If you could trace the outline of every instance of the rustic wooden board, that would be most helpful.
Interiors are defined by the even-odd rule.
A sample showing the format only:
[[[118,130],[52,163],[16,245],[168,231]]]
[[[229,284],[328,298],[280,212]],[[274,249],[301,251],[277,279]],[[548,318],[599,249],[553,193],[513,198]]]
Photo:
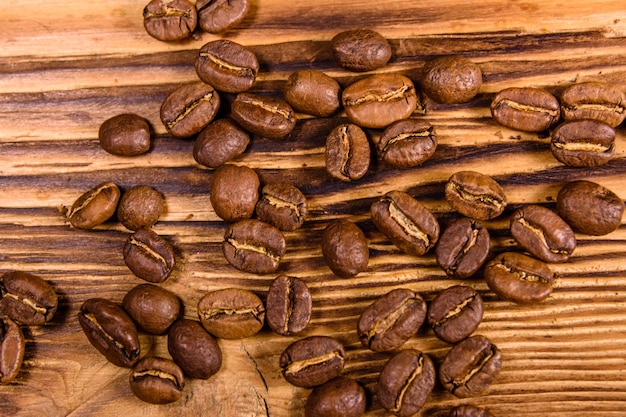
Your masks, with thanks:
[[[461,281],[447,279],[430,254],[419,258],[404,255],[378,232],[367,215],[372,200],[394,188],[409,192],[434,211],[443,226],[457,216],[443,198],[443,184],[453,172],[467,168],[493,175],[504,187],[511,205],[501,218],[485,223],[493,236],[492,253],[518,248],[508,232],[508,215],[521,204],[536,203],[553,208],[557,191],[567,180],[584,178],[599,182],[626,199],[626,127],[618,128],[616,157],[606,166],[590,169],[566,168],[552,158],[546,137],[504,129],[491,119],[488,107],[494,93],[508,86],[541,86],[557,94],[573,82],[592,80],[616,82],[626,91],[626,9],[622,1],[479,1],[443,0],[435,2],[361,0],[351,1],[257,0],[243,25],[223,36],[249,46],[259,56],[262,71],[253,91],[277,95],[290,72],[302,68],[320,68],[346,85],[361,76],[338,69],[328,49],[331,36],[344,29],[367,27],[383,32],[394,48],[394,59],[381,71],[402,73],[417,80],[423,63],[434,56],[459,53],[480,64],[485,77],[481,93],[467,105],[445,106],[430,102],[416,115],[433,123],[439,135],[439,146],[433,158],[417,169],[395,170],[375,162],[363,180],[350,184],[337,183],[324,172],[324,137],[333,126],[345,120],[341,115],[328,119],[302,118],[293,136],[281,142],[255,139],[245,154],[234,162],[255,168],[264,182],[281,179],[300,187],[309,199],[310,217],[301,230],[287,233],[288,250],[279,271],[306,279],[315,298],[311,325],[298,337],[279,337],[267,329],[250,339],[219,342],[224,352],[224,367],[209,381],[189,380],[183,399],[172,405],[152,406],[135,399],[128,386],[128,370],[109,364],[89,345],[75,317],[79,307],[88,297],[103,296],[119,302],[130,288],[140,283],[125,266],[120,252],[129,231],[113,220],[91,231],[74,230],[65,223],[62,213],[82,192],[107,179],[123,187],[149,183],[167,196],[167,211],[154,229],[174,243],[177,251],[177,269],[163,286],[183,297],[186,317],[195,318],[197,301],[209,290],[234,286],[251,289],[263,297],[273,276],[256,276],[236,271],[222,258],[220,244],[227,225],[217,218],[209,201],[211,171],[197,165],[190,154],[194,142],[168,137],[157,116],[161,101],[178,84],[197,79],[192,64],[197,48],[217,36],[200,33],[188,42],[168,44],[152,39],[143,31],[140,0],[86,0],[70,5],[64,1],[10,0],[0,16],[0,272],[21,268],[48,279],[60,295],[60,309],[51,324],[25,329],[28,350],[17,381],[0,389],[0,416],[42,416],[301,416],[308,390],[292,387],[281,378],[277,365],[280,352],[297,338],[318,334],[334,335],[345,344],[349,360],[344,372],[374,393],[378,374],[390,354],[373,353],[361,347],[354,328],[359,314],[373,299],[396,287],[412,288],[429,300],[440,290]],[[497,299],[479,276],[463,282],[478,289],[486,302],[484,319],[477,332],[490,338],[503,350],[503,370],[485,395],[461,401],[437,386],[420,415],[435,416],[462,402],[488,406],[496,416],[623,416],[626,412],[626,223],[605,237],[578,236],[578,246],[570,262],[551,266],[558,276],[552,297],[537,306],[521,307]],[[372,253],[368,271],[352,279],[339,279],[325,266],[319,245],[321,231],[331,218],[353,219],[366,233]],[[145,155],[128,159],[107,154],[97,144],[97,130],[102,121],[125,110],[148,118],[156,131],[153,149]],[[405,345],[423,350],[439,363],[450,347],[425,328]],[[165,337],[142,336],[143,353],[168,356]],[[386,416],[372,395],[367,416]]]

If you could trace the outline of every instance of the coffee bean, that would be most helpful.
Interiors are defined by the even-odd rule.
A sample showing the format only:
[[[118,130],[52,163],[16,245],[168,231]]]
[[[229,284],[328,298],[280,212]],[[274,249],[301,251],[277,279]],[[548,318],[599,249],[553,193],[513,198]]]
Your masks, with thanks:
[[[265,318],[265,308],[258,296],[248,290],[233,288],[228,288],[209,292],[198,302],[198,314],[203,327],[210,333],[218,338],[231,339],[242,339],[253,335],[259,332],[263,326]]]
[[[615,85],[609,83],[599,82],[586,82],[572,85],[564,90],[561,97],[561,107],[564,120],[590,119],[597,120],[606,123],[612,127],[616,127],[622,123],[626,117],[626,95]]]
[[[236,26],[243,21],[250,9],[250,0],[197,0],[196,6],[198,17],[198,24],[201,29],[209,33],[218,33],[223,32]]]
[[[414,349],[406,349],[396,353],[386,362],[380,374],[377,387],[377,394],[378,400],[383,408],[399,417],[407,417],[416,414],[423,406],[434,387],[435,381],[435,370],[433,362],[426,354]]]
[[[399,168],[406,168],[418,166],[433,156],[437,146],[437,135],[432,125],[425,121],[414,119],[407,119],[398,121],[387,127],[382,134],[377,145],[377,152],[381,159],[388,165]]]
[[[216,115],[221,103],[220,96],[213,86],[200,81],[196,81],[181,85],[172,91],[163,102],[160,108],[160,117],[163,124],[170,134],[175,137],[184,138],[190,137],[198,133],[203,129],[213,120]]]
[[[539,88],[521,87],[513,87],[502,90],[498,93],[493,100],[490,107],[491,113],[494,119],[503,126],[522,131],[531,132],[541,132],[546,130],[559,121],[560,113],[560,105],[558,100],[549,92],[544,89]]]
[[[275,272],[278,268],[286,249],[285,237],[276,227],[256,219],[240,220],[229,227],[225,235],[222,250],[228,262],[237,269],[250,273],[263,274]]]
[[[538,205],[528,205],[518,209],[512,214],[510,222],[510,232],[521,247],[544,262],[564,262],[568,260],[576,246],[576,239],[574,233],[568,224],[552,210]]]
[[[282,375],[288,382],[296,386],[310,388],[324,383],[340,375],[346,360],[344,347],[339,341],[331,337],[325,336],[310,336],[294,342],[287,347],[280,356],[279,362]]]
[[[138,361],[140,353],[140,346],[137,329],[133,321],[121,307],[109,300],[100,298],[92,298],[83,303],[78,314],[78,319],[81,326],[90,343],[113,364],[123,367],[132,367]]]
[[[363,346],[377,352],[389,351],[398,348],[418,332],[425,319],[427,307],[425,302],[419,295],[408,289],[397,288],[380,297],[366,308],[360,315],[357,325],[357,332]]]
[[[475,335],[463,340],[457,344],[448,352],[439,368],[439,379],[445,389],[460,398],[465,398],[480,395],[489,387],[500,371],[502,359],[500,350],[488,339],[481,335]]]
[[[165,239],[150,229],[141,229],[130,235],[125,244],[123,250],[123,254],[125,263],[128,267],[136,276],[149,282],[158,283],[164,282],[170,275],[174,268],[175,264],[175,255],[173,246]]]
[[[325,161],[326,171],[333,177],[342,181],[347,182],[360,179],[366,174],[370,164],[371,153],[369,142],[365,133],[360,127],[354,124],[342,124],[332,129],[327,137],[325,147]]]
[[[73,204],[67,213],[67,218],[69,222],[73,227],[83,229],[90,229],[103,223],[114,215],[117,208],[121,193],[117,185],[111,182],[103,182],[80,196]]]
[[[21,368],[25,350],[25,339],[22,331],[19,325],[7,317],[0,318],[0,384],[7,384],[15,380]]]
[[[261,193],[261,197],[257,203],[255,211],[259,219],[273,225],[283,231],[292,231],[298,229],[303,223],[307,215],[308,210],[306,198],[299,189],[292,185],[285,183],[275,182],[264,185]]]
[[[465,217],[452,221],[441,235],[435,249],[436,262],[448,276],[461,279],[470,277],[479,270],[485,261],[489,253],[490,247],[490,236],[488,230],[477,221]]]
[[[145,7],[143,11],[144,27],[149,35],[161,41],[178,41],[190,37],[197,25],[197,16],[196,7],[190,2],[186,0],[151,0]]]
[[[435,216],[421,203],[403,191],[391,191],[373,203],[370,208],[371,218],[378,230],[391,240],[394,244],[404,252],[416,256],[421,256],[435,246],[439,236],[439,225]]]
[[[561,124],[554,129],[551,136],[551,152],[558,161],[569,166],[578,167],[593,167],[606,164],[613,157],[615,149],[615,138],[616,134],[614,129],[605,123],[593,120],[572,120]]]
[[[569,182],[562,187],[558,193],[556,207],[558,213],[570,226],[574,231],[595,236],[605,235],[614,231],[620,226],[623,213],[625,209],[623,200],[613,192],[599,184],[589,181],[580,180]]]
[[[211,168],[217,168],[244,153],[250,142],[250,135],[243,129],[230,119],[221,119],[214,121],[202,130],[194,142],[193,151],[193,156],[196,162],[204,166]]]
[[[494,417],[487,409],[480,407],[468,404],[464,404],[455,407],[451,409],[447,417]]]
[[[138,230],[144,228],[150,228],[156,223],[165,209],[165,199],[162,193],[147,185],[139,185],[129,188],[121,197],[117,210],[117,216],[120,222],[127,228],[131,230]]]
[[[506,196],[502,188],[494,179],[487,175],[473,171],[459,171],[452,175],[449,179],[445,187],[445,198],[452,207],[461,214],[468,217],[479,220],[487,220],[492,219],[500,215],[506,207],[507,203]]]
[[[217,342],[203,327],[198,321],[186,319],[181,319],[174,323],[171,327],[168,333],[168,351],[174,361],[183,371],[186,376],[190,378],[206,380],[217,373],[222,365],[222,355],[221,350]]]
[[[248,93],[239,93],[231,106],[231,117],[244,128],[252,133],[268,139],[281,139],[290,134],[295,127],[297,119],[293,110],[287,102],[279,98],[273,97],[269,97]]]
[[[468,286],[460,285],[456,285],[440,291],[429,305],[428,312],[428,323],[432,327],[435,334],[438,338],[449,343],[455,343],[466,338],[474,332],[482,320],[483,314],[483,306],[482,299],[476,290]]]
[[[256,172],[249,167],[230,164],[225,164],[216,169],[211,180],[211,185],[210,198],[211,204],[217,216],[228,222],[235,222],[252,217],[254,213],[256,205],[259,199],[260,180]]]
[[[140,155],[149,151],[151,143],[151,136],[150,127],[146,119],[134,114],[121,114],[108,119],[99,127],[99,141],[102,148],[107,152],[115,155],[124,156],[133,156]]]
[[[247,48],[233,41],[223,39],[209,42],[201,47],[196,58],[194,63],[197,74],[200,79],[206,83],[214,86],[217,90],[230,93],[238,93],[249,89],[254,85],[259,68],[259,63],[255,54]]]
[[[287,80],[284,87],[283,92],[285,99],[296,111],[307,114],[319,117],[328,117],[337,111],[341,105],[341,87],[337,81],[320,70],[299,70],[292,73]]]
[[[346,115],[351,122],[362,127],[377,128],[384,128],[396,121],[408,118],[417,107],[417,96],[413,82],[408,78],[399,74],[376,74],[355,82],[343,90],[342,97],[342,102]]]
[[[334,36],[331,41],[331,48],[335,59],[340,66],[351,71],[362,72],[369,71],[383,67],[390,59],[392,55],[392,49],[385,37],[381,34],[375,31],[367,29],[357,29],[342,32]]]
[[[349,278],[367,270],[369,259],[369,251],[367,241],[363,232],[357,225],[350,221],[346,220],[333,220],[323,231],[321,244],[322,246],[322,253],[326,263],[334,274],[342,278]]]
[[[183,372],[179,366],[169,359],[157,357],[145,357],[135,365],[130,375],[130,386],[131,390],[136,397],[146,402],[154,404],[165,404],[175,402],[181,398],[185,383]]]
[[[351,378],[340,376],[314,388],[307,398],[305,405],[305,417],[359,417],[363,415],[366,409],[367,403],[367,398],[364,388]]]
[[[0,286],[1,299],[0,302],[0,309],[11,319],[21,324],[28,325],[41,325],[51,320],[57,310],[58,304],[58,297],[52,286],[45,280],[36,275],[30,273],[19,271],[11,271],[3,274]]]
[[[266,299],[266,319],[269,326],[273,331],[281,335],[290,336],[300,332],[305,329],[309,322],[312,311],[312,298],[309,289],[304,281],[295,277],[280,275],[272,282],[269,288]]]
[[[482,85],[482,73],[479,66],[466,58],[457,56],[453,57],[440,57],[426,63],[423,69],[422,85],[424,93],[437,102],[447,104],[461,103],[469,101],[477,95]]]
[[[123,308],[134,321],[139,329],[147,333],[157,335],[162,335],[166,333],[171,325],[182,316],[183,310],[182,302],[178,296],[170,291],[158,286],[150,284],[141,284],[131,289],[124,297],[122,303]]]

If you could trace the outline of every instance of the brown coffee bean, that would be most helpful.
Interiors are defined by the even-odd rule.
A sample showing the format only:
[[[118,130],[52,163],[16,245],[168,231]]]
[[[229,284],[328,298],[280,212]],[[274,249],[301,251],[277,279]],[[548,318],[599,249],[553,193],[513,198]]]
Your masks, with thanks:
[[[341,371],[343,370],[346,359],[344,347],[339,341],[331,337],[325,336],[310,336],[294,342],[287,347],[280,356],[279,362],[282,375],[288,382],[296,386],[310,388],[324,383],[340,375]]]
[[[209,33],[218,33],[223,32],[236,26],[243,21],[250,9],[250,0],[197,0],[196,6],[198,17],[198,24],[201,29]]]
[[[626,95],[615,85],[609,83],[599,82],[586,82],[572,85],[564,90],[561,97],[561,107],[564,120],[592,119],[606,123],[612,127],[616,127],[622,123],[626,117]]]
[[[506,252],[499,255],[485,265],[484,278],[490,289],[502,299],[521,304],[529,304],[541,302],[551,294],[552,290],[553,274],[547,264],[536,259],[520,253]]]
[[[165,209],[165,198],[162,193],[147,185],[139,185],[132,187],[124,192],[119,202],[117,213],[118,220],[127,228],[131,230],[138,230],[144,228],[150,228],[156,223]]]
[[[21,368],[25,350],[25,339],[22,331],[19,325],[7,317],[0,318],[0,384],[7,384],[15,380]]]
[[[434,365],[431,359],[425,354],[414,349],[407,349],[398,352],[387,361],[380,374],[377,387],[377,397],[382,407],[397,416],[402,417],[412,416],[420,410],[423,406],[434,387],[436,377]]]
[[[249,219],[254,213],[256,205],[259,199],[260,180],[256,172],[249,167],[230,164],[225,164],[216,169],[211,180],[210,200],[213,208],[217,216],[228,222],[235,222],[245,219]]]
[[[475,220],[464,217],[453,221],[444,231],[439,238],[435,252],[436,262],[448,276],[461,279],[470,277],[479,270],[485,261],[489,253],[490,247],[490,236],[488,230]]]
[[[214,121],[201,131],[194,143],[193,154],[195,161],[202,165],[212,168],[217,168],[240,155],[245,151],[250,142],[250,135],[233,121],[229,119],[221,119]]]
[[[197,25],[197,16],[196,7],[190,2],[186,0],[151,0],[145,7],[143,11],[144,27],[149,35],[161,41],[178,41],[190,37]]]
[[[3,274],[0,284],[0,291],[1,295],[0,308],[9,318],[21,324],[28,325],[41,325],[51,320],[57,310],[58,304],[58,297],[53,287],[45,280],[36,275],[30,273],[19,271],[11,271]]]
[[[347,220],[333,220],[324,230],[322,236],[322,254],[327,264],[334,274],[342,278],[349,278],[367,270],[369,259],[369,251],[367,241],[363,232],[355,223]]]
[[[296,111],[307,114],[320,117],[328,117],[337,111],[341,105],[341,87],[337,81],[320,70],[299,70],[292,73],[287,80],[283,90],[285,99]]]
[[[357,325],[357,332],[363,346],[377,352],[389,351],[398,348],[418,332],[425,319],[427,307],[425,302],[419,295],[408,289],[397,288],[380,297],[366,308],[360,316]]]
[[[593,120],[572,120],[561,124],[554,129],[551,136],[551,152],[558,161],[569,166],[578,167],[593,167],[603,165],[610,161],[614,154],[615,148],[615,138],[616,134],[614,129],[605,123]]]
[[[124,297],[122,303],[123,308],[134,321],[140,330],[150,334],[158,335],[162,335],[166,333],[172,324],[182,316],[183,310],[182,302],[177,295],[170,291],[158,286],[150,284],[141,284],[131,289]]]
[[[351,71],[362,72],[369,71],[383,67],[390,59],[392,55],[392,49],[385,37],[381,34],[375,31],[367,29],[357,29],[342,32],[334,36],[331,41],[331,48],[335,59],[340,66]]]
[[[599,184],[589,181],[580,180],[569,182],[562,187],[558,193],[556,207],[558,213],[570,226],[574,231],[595,236],[605,235],[614,231],[620,226],[625,207],[622,199],[613,192]]]
[[[521,87],[522,88],[515,87],[502,90],[496,95],[491,104],[490,108],[492,116],[499,124],[512,129],[529,132],[541,132],[546,130],[559,121],[560,115],[560,104],[556,97],[544,89],[539,88]]]
[[[164,238],[160,236],[151,229],[141,229],[130,235],[125,244],[123,250],[123,254],[125,263],[128,267],[136,276],[149,282],[158,283],[164,282],[170,275],[174,268],[175,264],[175,254],[173,246]]]
[[[207,331],[218,338],[229,339],[242,339],[253,335],[259,332],[263,326],[265,319],[265,308],[259,297],[250,291],[236,288],[228,288],[209,292],[198,302],[198,312],[201,324]]]
[[[355,82],[343,90],[342,97],[342,102],[346,115],[351,122],[362,127],[377,128],[384,128],[396,121],[408,118],[417,107],[417,96],[413,82],[405,76],[398,74],[376,74]]]
[[[131,390],[136,397],[146,402],[154,404],[165,404],[175,402],[181,398],[185,383],[183,372],[179,366],[169,359],[157,357],[146,357],[137,363],[130,375],[130,386]]]
[[[506,196],[503,189],[494,179],[487,175],[473,171],[459,171],[452,175],[449,179],[445,187],[445,198],[452,207],[461,214],[468,217],[479,220],[488,220],[499,216],[505,210],[507,203]]]
[[[447,417],[494,417],[487,409],[480,407],[468,404],[464,404],[455,407],[451,409]]]
[[[469,101],[477,95],[482,85],[482,73],[479,66],[466,58],[456,56],[452,57],[440,57],[426,63],[423,69],[422,85],[424,93],[437,102],[447,104],[461,103]]]
[[[174,361],[183,371],[186,376],[190,378],[206,380],[217,373],[222,365],[222,355],[221,350],[217,342],[203,327],[198,321],[186,319],[181,319],[174,323],[171,327],[168,333],[168,351]]]
[[[512,214],[510,222],[510,232],[521,247],[544,262],[564,262],[568,260],[576,246],[576,239],[574,233],[570,227],[563,219],[550,209],[536,205],[528,205],[518,209]]]
[[[107,152],[115,155],[124,156],[133,156],[140,155],[149,151],[151,143],[151,136],[150,127],[147,120],[135,114],[120,114],[104,121],[99,128],[99,141],[102,148]]]
[[[364,388],[351,378],[340,376],[314,388],[309,395],[305,404],[305,417],[359,417],[363,415],[366,409],[367,403],[367,398]]]
[[[198,133],[203,129],[213,120],[216,115],[221,103],[220,96],[213,86],[199,81],[184,84],[173,90],[165,99],[160,108],[160,117],[163,124],[170,134],[175,137],[184,138],[190,137]]]
[[[414,119],[399,120],[386,128],[380,137],[377,147],[378,154],[385,163],[391,166],[399,168],[406,168],[418,166],[433,156],[437,146],[437,135],[432,125],[425,121]]]
[[[360,127],[354,124],[341,124],[333,129],[327,137],[325,148],[325,161],[326,171],[333,177],[342,181],[347,182],[360,179],[366,174],[370,164],[371,153],[369,142],[365,133]]]
[[[238,93],[249,89],[254,85],[259,68],[259,63],[255,54],[247,48],[233,41],[223,39],[209,42],[200,48],[194,64],[198,76],[202,81],[215,87],[217,90],[230,93]]]
[[[84,229],[90,229],[103,223],[114,215],[117,208],[121,193],[117,185],[111,182],[103,182],[80,196],[73,204],[66,215],[69,222],[73,227]]]
[[[440,291],[429,305],[427,318],[429,324],[438,338],[449,343],[456,343],[472,334],[476,329],[482,320],[483,314],[483,306],[482,299],[476,290],[468,286],[460,285],[456,285]]]
[[[109,300],[100,298],[92,298],[83,303],[78,314],[78,320],[90,343],[113,364],[123,367],[132,367],[138,361],[140,353],[140,346],[137,329],[133,321],[121,307]]]
[[[304,281],[295,277],[280,275],[272,282],[269,288],[266,299],[266,319],[269,326],[273,331],[281,335],[290,336],[300,332],[305,329],[309,322],[312,311],[312,298],[309,289]]]
[[[405,192],[399,191],[391,191],[373,203],[370,208],[371,218],[378,230],[391,240],[394,244],[404,252],[416,256],[421,256],[434,247],[438,239],[440,230],[437,219],[425,206]]]
[[[439,368],[439,379],[445,389],[460,398],[465,398],[480,395],[489,387],[500,371],[502,359],[500,350],[488,339],[481,335],[475,335],[463,340],[457,344],[448,352]]]
[[[269,97],[248,93],[241,93],[237,95],[231,107],[231,117],[245,129],[254,134],[270,139],[281,139],[290,134],[295,127],[297,119],[293,110],[287,102],[279,98],[273,97]]]
[[[283,231],[292,231],[301,227],[307,215],[308,211],[306,198],[298,188],[292,185],[286,183],[274,182],[263,186],[260,198],[256,205],[256,213],[259,219],[273,225]]]
[[[228,262],[237,269],[250,273],[261,274],[273,273],[277,270],[286,249],[286,243],[284,235],[276,227],[256,219],[249,219],[236,222],[227,230],[222,247],[223,252]]]

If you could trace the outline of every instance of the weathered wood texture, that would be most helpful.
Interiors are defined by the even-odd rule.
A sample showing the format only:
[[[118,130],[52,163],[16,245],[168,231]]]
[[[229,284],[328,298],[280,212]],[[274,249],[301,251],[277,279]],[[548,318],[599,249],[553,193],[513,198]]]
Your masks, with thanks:
[[[241,341],[219,341],[224,353],[224,367],[209,381],[189,380],[183,399],[169,406],[150,406],[133,397],[128,386],[128,370],[112,366],[89,345],[75,317],[85,299],[100,295],[119,302],[127,290],[140,283],[123,263],[121,250],[129,231],[113,220],[91,231],[74,230],[64,221],[63,208],[96,183],[109,179],[124,188],[149,183],[166,195],[168,209],[154,229],[176,245],[177,269],[163,286],[183,297],[186,317],[196,318],[196,304],[206,291],[226,287],[244,287],[264,296],[273,276],[256,276],[236,271],[223,258],[219,246],[227,225],[216,216],[209,201],[211,171],[198,166],[191,156],[193,141],[168,137],[157,115],[161,101],[180,83],[197,79],[192,65],[196,49],[216,36],[201,33],[190,42],[168,44],[151,39],[142,29],[142,1],[119,0],[47,1],[9,0],[0,17],[0,272],[19,269],[36,273],[50,281],[60,295],[60,308],[52,323],[25,329],[28,350],[17,382],[0,387],[0,415],[39,416],[301,416],[308,390],[292,387],[281,378],[277,365],[280,352],[297,338],[317,334],[334,335],[345,344],[349,358],[345,371],[374,394],[378,375],[388,355],[362,349],[355,331],[358,314],[378,296],[396,287],[412,288],[429,300],[440,290],[461,281],[448,279],[429,254],[419,258],[404,255],[378,232],[369,219],[369,206],[376,197],[396,188],[411,193],[435,213],[443,226],[457,216],[443,198],[443,184],[454,171],[471,168],[491,175],[503,185],[511,203],[502,217],[485,223],[492,234],[492,254],[517,247],[508,230],[508,215],[521,204],[536,203],[553,208],[557,191],[568,180],[584,178],[599,182],[626,199],[626,129],[618,128],[616,157],[603,168],[567,169],[551,156],[547,138],[502,128],[491,119],[488,107],[494,93],[508,86],[542,86],[555,93],[576,81],[601,80],[616,82],[626,91],[626,9],[622,1],[458,1],[351,1],[257,0],[244,24],[223,36],[249,46],[259,56],[262,71],[253,91],[278,95],[287,75],[299,68],[320,68],[338,79],[343,86],[362,76],[338,69],[329,51],[329,40],[340,30],[362,27],[377,29],[391,40],[395,57],[382,71],[403,73],[417,81],[424,62],[438,55],[461,54],[479,63],[485,75],[482,91],[471,103],[447,107],[430,102],[415,115],[433,123],[440,138],[435,157],[416,169],[396,170],[375,162],[364,179],[347,185],[331,179],[324,171],[324,137],[343,117],[325,119],[302,118],[293,136],[281,142],[255,139],[245,154],[234,162],[255,168],[264,182],[281,179],[300,187],[309,200],[310,217],[301,230],[287,233],[288,250],[278,272],[301,277],[309,284],[314,298],[313,320],[303,334],[291,338],[277,336],[266,328],[259,335]],[[503,370],[485,395],[460,401],[437,386],[420,415],[437,416],[458,403],[473,403],[489,407],[496,416],[622,416],[626,414],[626,226],[624,222],[618,230],[604,237],[577,236],[579,245],[568,263],[550,265],[557,274],[553,296],[538,305],[522,307],[497,299],[479,276],[462,282],[478,289],[486,302],[484,320],[476,332],[487,336],[503,350]],[[372,254],[368,271],[352,279],[339,279],[330,272],[320,255],[320,233],[330,219],[340,217],[352,219],[366,232]],[[100,149],[96,135],[101,122],[125,110],[148,118],[156,131],[153,148],[147,155],[131,158],[114,157]],[[425,328],[405,345],[426,351],[438,364],[450,347]],[[165,337],[142,336],[144,354],[168,355]],[[386,416],[372,394],[367,416]],[[373,141],[379,132],[369,131]]]

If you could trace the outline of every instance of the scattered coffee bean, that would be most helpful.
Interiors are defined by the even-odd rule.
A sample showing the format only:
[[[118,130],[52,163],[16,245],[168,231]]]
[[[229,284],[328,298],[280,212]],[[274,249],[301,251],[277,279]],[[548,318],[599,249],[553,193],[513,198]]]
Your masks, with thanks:
[[[366,271],[369,260],[369,251],[367,241],[363,232],[355,223],[347,220],[333,220],[324,230],[322,236],[322,254],[327,264],[334,274],[342,278],[347,278],[355,276],[359,273]]]
[[[447,417],[494,417],[487,409],[480,407],[468,404],[464,404],[455,407],[451,409]]]
[[[223,32],[236,26],[242,22],[249,11],[250,7],[250,0],[197,0],[196,6],[198,17],[198,24],[201,29],[209,33],[218,33]]]
[[[121,193],[117,185],[111,182],[103,182],[80,196],[73,204],[67,213],[67,218],[70,224],[74,227],[82,229],[90,229],[103,223],[114,215],[117,208]]]
[[[500,215],[506,207],[507,203],[507,199],[503,189],[494,179],[487,175],[473,171],[459,171],[452,175],[449,179],[445,187],[445,198],[452,207],[461,214],[468,217],[479,220],[487,220],[492,219]]]
[[[622,123],[626,117],[626,95],[615,85],[609,83],[597,82],[586,82],[572,85],[564,90],[561,97],[561,107],[564,120],[590,119],[597,120],[606,123],[612,127],[616,127]]]
[[[213,122],[200,132],[194,143],[193,152],[193,156],[196,162],[210,168],[217,168],[240,155],[245,151],[250,142],[250,135],[243,129],[230,119],[220,119]]]
[[[163,124],[167,130],[172,136],[182,138],[190,137],[198,133],[202,130],[213,120],[216,115],[221,103],[220,96],[213,86],[200,81],[196,81],[181,85],[172,91],[163,102],[160,108],[160,117]]]
[[[297,187],[286,183],[274,182],[276,183],[269,183],[263,186],[260,198],[256,205],[256,213],[259,219],[273,225],[283,231],[292,231],[298,229],[303,224],[308,212],[307,202],[305,197]]]
[[[466,58],[457,56],[453,57],[440,57],[426,63],[423,69],[422,86],[424,93],[437,102],[447,104],[461,103],[469,101],[477,95],[482,85],[482,73],[479,66]]]
[[[22,331],[19,325],[7,317],[0,318],[0,384],[7,384],[15,380],[21,368],[25,350],[25,339]]]
[[[328,117],[337,111],[341,105],[341,87],[337,81],[320,70],[299,70],[292,73],[287,80],[283,90],[285,99],[296,111],[307,114],[319,117]]]
[[[310,336],[292,343],[281,354],[279,362],[281,371],[284,378],[290,383],[296,386],[310,388],[324,383],[340,375],[341,371],[343,370],[346,359],[343,345],[337,340],[331,337],[325,336]]]
[[[312,311],[312,298],[309,290],[305,282],[299,278],[283,275],[279,275],[272,283],[269,288],[266,299],[266,319],[269,326],[274,332],[281,335],[290,336],[300,332],[305,329],[309,322]]]
[[[107,152],[115,155],[124,156],[133,156],[140,155],[149,151],[151,143],[151,136],[150,127],[147,120],[135,114],[121,114],[108,119],[99,127],[99,141],[102,148]]]
[[[374,70],[383,67],[390,59],[392,55],[392,49],[385,37],[381,34],[375,31],[367,29],[357,29],[342,32],[333,37],[331,41],[331,48],[335,59],[340,66],[351,71],[362,72]]]
[[[19,271],[11,271],[3,274],[0,284],[0,292],[1,296],[0,305],[0,309],[11,319],[21,324],[28,325],[41,325],[51,320],[57,310],[58,304],[58,298],[57,294],[51,285],[45,280],[36,275],[30,273]]]
[[[370,164],[371,153],[368,139],[364,131],[358,126],[354,124],[341,124],[333,129],[327,137],[325,147],[325,161],[326,171],[333,177],[342,181],[347,182],[360,179],[366,174]]]
[[[448,276],[461,279],[470,277],[479,270],[487,258],[490,248],[490,236],[487,229],[475,220],[463,217],[455,220],[444,230],[439,239],[435,250],[436,262]]]
[[[203,327],[198,321],[186,319],[181,319],[174,323],[169,330],[167,339],[168,347],[168,351],[174,361],[183,371],[186,376],[190,378],[206,380],[217,373],[222,365],[222,354],[218,343]]]
[[[136,397],[146,402],[154,404],[165,404],[175,402],[181,398],[185,384],[183,372],[179,366],[169,359],[157,357],[145,357],[135,365],[130,375],[130,386],[131,390]]]
[[[614,129],[605,123],[594,120],[571,120],[563,123],[557,126],[552,133],[550,149],[555,158],[560,162],[569,166],[578,167],[593,167],[606,164],[613,157],[615,149],[615,138],[616,134]]]
[[[160,283],[165,281],[169,277],[175,266],[175,254],[173,246],[164,238],[160,236],[151,229],[140,229],[130,235],[125,244],[123,250],[123,254],[125,263],[132,272],[138,277],[152,283]]]
[[[228,262],[237,269],[250,273],[263,274],[275,272],[278,268],[286,249],[286,243],[284,235],[276,227],[256,219],[249,219],[236,222],[227,230],[222,247],[223,252]]]
[[[541,132],[547,130],[556,123],[557,123],[560,117],[560,105],[558,100],[549,92],[544,89],[539,88],[521,87],[513,87],[502,90],[498,93],[493,100],[490,107],[492,116],[499,124],[512,129],[529,132]]]
[[[290,134],[295,127],[297,119],[293,110],[287,102],[279,98],[263,96],[249,93],[239,93],[231,106],[231,117],[245,129],[254,134],[270,139],[281,139]]]
[[[144,228],[150,228],[156,223],[165,209],[165,199],[162,193],[147,185],[139,185],[129,188],[121,197],[117,210],[117,216],[119,221],[127,228],[131,230],[138,230]]]
[[[433,126],[427,122],[416,119],[404,119],[396,122],[386,128],[380,137],[377,147],[378,154],[385,163],[391,166],[399,168],[406,168],[418,166],[433,156],[437,146],[437,136]]]
[[[202,81],[215,87],[217,90],[230,93],[237,93],[245,91],[252,87],[256,79],[257,74],[259,70],[259,63],[255,54],[247,48],[233,41],[222,39],[209,42],[201,47],[195,61],[195,68],[198,76]]]
[[[482,299],[476,290],[468,286],[460,285],[456,285],[440,291],[430,304],[428,310],[428,323],[432,327],[435,334],[438,338],[449,343],[456,343],[471,335],[476,329],[482,320],[483,314],[483,306]]]
[[[309,395],[305,404],[305,417],[359,417],[363,415],[366,409],[367,403],[367,398],[364,388],[351,378],[340,376],[314,388]]]
[[[258,333],[264,325],[265,317],[265,308],[259,297],[250,291],[236,288],[227,288],[209,292],[198,302],[198,313],[202,326],[210,333],[218,338],[229,339],[242,339]]]
[[[182,316],[183,310],[182,302],[178,296],[170,291],[158,286],[150,284],[141,284],[131,289],[123,298],[122,305],[124,309],[137,325],[138,329],[150,334],[158,335],[162,335],[166,333],[171,325]]]
[[[197,25],[197,16],[196,7],[190,2],[186,0],[151,0],[145,7],[143,11],[144,27],[149,35],[161,41],[178,41],[190,37]]]
[[[256,205],[259,199],[260,180],[256,172],[252,169],[246,166],[240,166],[232,164],[225,164],[216,169],[211,180],[210,200],[213,208],[217,216],[228,222],[235,222],[245,219],[249,219],[254,213]]]

